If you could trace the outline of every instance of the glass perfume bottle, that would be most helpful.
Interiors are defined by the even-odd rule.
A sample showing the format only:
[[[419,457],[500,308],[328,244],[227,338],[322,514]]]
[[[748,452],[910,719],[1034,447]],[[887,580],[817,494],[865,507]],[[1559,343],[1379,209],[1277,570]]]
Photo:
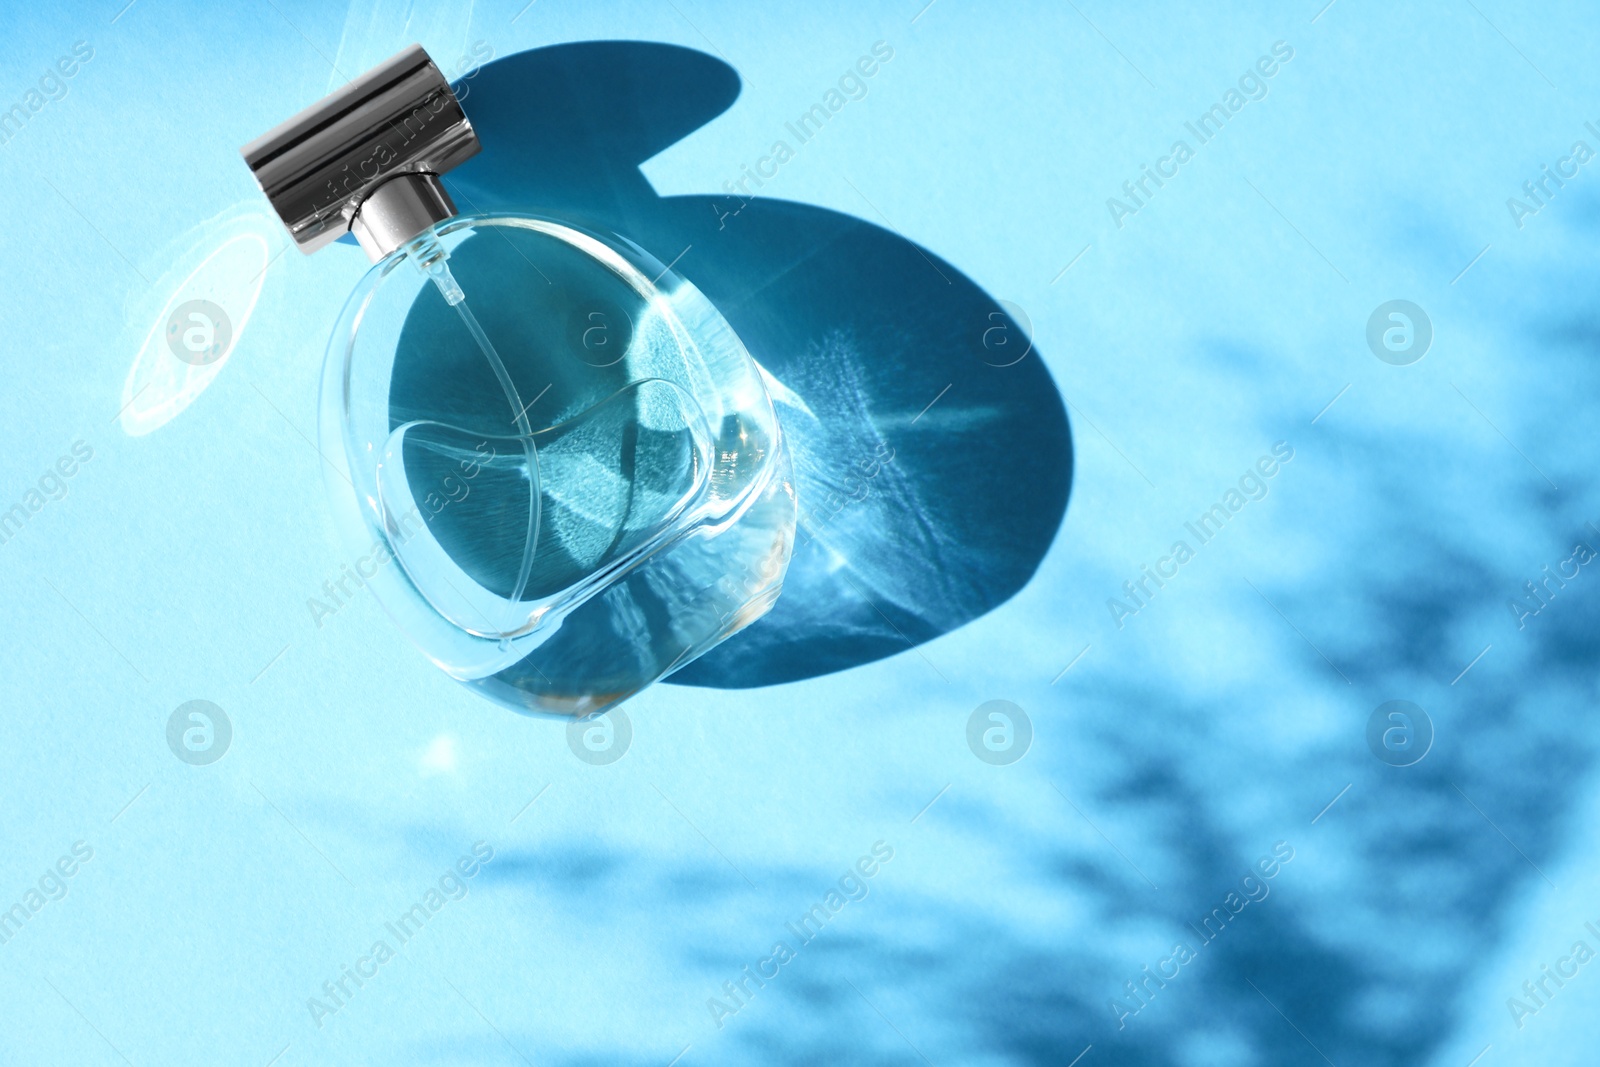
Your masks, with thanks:
[[[442,74],[420,47],[414,45],[245,147],[242,154],[297,245],[307,254],[350,232],[374,264],[352,293],[330,339],[321,388],[320,436],[337,520],[360,577],[422,651],[450,675],[517,711],[583,715],[605,709],[697,657],[764,614],[779,594],[793,544],[796,515],[788,458],[762,372],[718,311],[689,283],[624,238],[534,214],[459,215],[439,176],[480,150],[475,133]]]

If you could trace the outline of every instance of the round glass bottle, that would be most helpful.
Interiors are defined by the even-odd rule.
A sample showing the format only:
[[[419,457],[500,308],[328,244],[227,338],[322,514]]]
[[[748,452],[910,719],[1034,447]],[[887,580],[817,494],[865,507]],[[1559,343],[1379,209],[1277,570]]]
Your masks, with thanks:
[[[376,261],[347,302],[330,342],[322,384],[320,431],[338,523],[361,577],[407,634],[443,671],[516,710],[581,715],[607,708],[698,656],[765,613],[779,593],[794,539],[795,503],[782,435],[760,370],[721,315],[695,287],[624,238],[533,215],[457,215],[437,175],[477,150],[476,138],[444,80],[420,48],[412,48],[245,148],[247,160],[302,249],[309,251],[349,230]]]

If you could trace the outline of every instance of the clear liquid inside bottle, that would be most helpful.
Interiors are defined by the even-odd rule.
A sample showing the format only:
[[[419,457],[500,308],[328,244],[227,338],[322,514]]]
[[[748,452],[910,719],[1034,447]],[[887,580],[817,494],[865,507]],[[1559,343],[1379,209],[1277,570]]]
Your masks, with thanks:
[[[442,669],[518,710],[582,714],[608,707],[694,658],[764,613],[778,594],[792,546],[796,514],[787,457],[761,372],[717,310],[692,286],[622,239],[526,215],[451,218],[376,265],[353,294],[331,343],[323,384],[322,431],[337,514],[364,577],[405,631]]]

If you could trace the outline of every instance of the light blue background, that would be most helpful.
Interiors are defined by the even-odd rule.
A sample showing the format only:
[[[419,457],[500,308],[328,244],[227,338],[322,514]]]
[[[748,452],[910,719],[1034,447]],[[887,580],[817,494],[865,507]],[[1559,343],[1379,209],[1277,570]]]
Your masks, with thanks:
[[[1588,568],[1520,631],[1506,601],[1594,533],[1599,175],[1593,162],[1519,229],[1505,203],[1600,120],[1597,23],[1581,5],[1458,2],[1186,5],[809,4],[780,11],[695,0],[630,4],[333,5],[264,0],[220,7],[141,0],[0,15],[0,104],[14,103],[80,39],[95,56],[0,152],[6,366],[0,508],[11,506],[80,438],[95,455],[0,553],[6,624],[0,656],[0,908],[20,899],[77,840],[95,856],[0,952],[0,1061],[20,1063],[800,1063],[1067,1064],[1184,1064],[1588,1064],[1600,1028],[1600,969],[1588,966],[1518,1030],[1504,1002],[1600,920],[1594,729],[1597,597]],[[422,659],[367,596],[316,628],[305,604],[346,559],[328,524],[315,437],[318,373],[328,329],[366,262],[353,247],[273,259],[252,318],[209,388],[152,433],[126,433],[124,382],[175,285],[262,203],[237,147],[411,41],[448,66],[485,41],[495,54],[604,37],[670,42],[722,55],[745,81],[734,108],[645,165],[661,194],[716,193],[879,39],[897,56],[762,193],[886,223],[1024,310],[1072,416],[1077,470],[1065,524],[1030,586],[996,611],[911,653],[771,691],[652,688],[628,704],[634,747],[608,768],[578,762],[559,722],[524,719],[482,701]],[[1295,459],[1146,609],[1118,630],[1105,603],[1278,440]],[[1108,1004],[1280,840],[1296,856],[1218,941],[1121,1029]],[[394,960],[319,1028],[307,1002],[479,839],[496,857]],[[705,1006],[880,839],[896,853],[856,901],[719,1030]],[[1280,39],[1295,58],[1136,215],[1115,226],[1105,203]],[[1367,716],[1389,698],[1426,707],[1439,737],[1416,768],[1386,768],[1365,747]],[[225,707],[236,733],[222,761],[199,769],[173,759],[163,732],[173,708],[198,697]],[[966,749],[967,715],[991,698],[1025,707],[1037,735],[1020,763],[992,768]],[[1424,306],[1436,335],[1421,363],[1394,368],[1366,348],[1368,314],[1395,297]]]

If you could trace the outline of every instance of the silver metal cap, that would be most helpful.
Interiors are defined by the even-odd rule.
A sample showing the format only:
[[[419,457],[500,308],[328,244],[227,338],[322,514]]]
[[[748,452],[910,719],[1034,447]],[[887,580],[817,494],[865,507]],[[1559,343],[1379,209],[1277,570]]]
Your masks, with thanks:
[[[447,80],[420,45],[413,45],[244,147],[240,153],[301,252],[310,253],[352,230],[375,262],[434,224],[457,213],[437,177],[477,153],[481,146]],[[406,179],[377,197],[379,189],[401,177]]]

